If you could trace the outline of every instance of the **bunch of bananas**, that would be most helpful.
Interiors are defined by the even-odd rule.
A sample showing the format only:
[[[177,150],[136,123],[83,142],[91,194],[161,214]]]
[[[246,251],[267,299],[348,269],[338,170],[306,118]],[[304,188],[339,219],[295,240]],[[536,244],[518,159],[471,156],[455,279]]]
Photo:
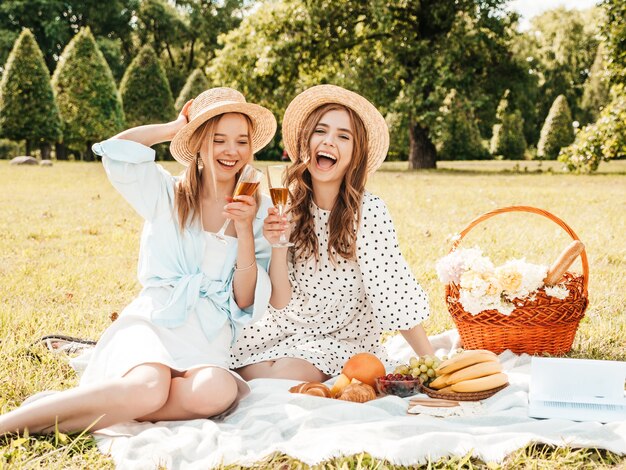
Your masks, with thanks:
[[[437,377],[428,386],[443,392],[477,392],[489,390],[499,387],[508,383],[508,376],[502,372],[502,367],[498,360],[498,356],[491,351],[481,350],[466,350],[439,364],[435,371]]]

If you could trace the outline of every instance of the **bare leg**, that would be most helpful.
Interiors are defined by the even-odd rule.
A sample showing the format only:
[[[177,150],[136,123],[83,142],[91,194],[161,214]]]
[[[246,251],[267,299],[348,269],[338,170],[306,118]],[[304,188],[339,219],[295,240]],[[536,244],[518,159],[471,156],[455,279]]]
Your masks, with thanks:
[[[22,406],[0,417],[0,434],[15,432],[22,433],[26,428],[32,433],[47,433],[54,432],[56,423],[60,432],[76,432],[87,428],[94,430],[137,418],[161,408],[167,399],[171,377],[171,372],[168,367],[160,364],[143,364],[134,368],[121,378],[112,380],[105,383],[73,388]]]
[[[290,379],[311,382],[322,382],[326,380],[330,377],[318,369],[312,364],[305,360],[297,358],[281,358],[274,361],[266,361],[242,367],[236,371],[246,380],[250,380],[256,378],[275,378]]]
[[[185,420],[190,419],[206,418],[217,415],[228,409],[237,397],[238,390],[235,378],[228,372],[223,369],[212,367],[193,369],[184,373],[181,377],[172,377],[168,400],[162,408],[138,419],[142,421]]]

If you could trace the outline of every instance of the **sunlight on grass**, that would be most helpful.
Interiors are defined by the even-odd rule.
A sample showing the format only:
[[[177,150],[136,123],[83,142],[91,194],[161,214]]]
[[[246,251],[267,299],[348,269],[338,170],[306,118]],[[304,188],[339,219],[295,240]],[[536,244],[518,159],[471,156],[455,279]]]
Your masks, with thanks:
[[[67,363],[33,342],[45,334],[58,333],[97,339],[110,322],[109,315],[124,308],[139,291],[136,268],[141,220],[108,183],[100,164],[58,162],[52,167],[14,167],[0,160],[0,282],[3,294],[0,300],[0,351],[3,359],[0,368],[0,411],[9,411],[31,394],[47,389],[64,389],[76,384],[77,378]],[[590,264],[589,286],[590,304],[575,339],[571,356],[626,360],[626,302],[625,297],[626,235],[626,161],[617,161],[600,167],[600,174],[588,176],[563,175],[546,169],[555,163],[544,161],[539,174],[536,162],[522,162],[516,171],[513,162],[442,162],[446,170],[415,172],[405,171],[406,163],[389,162],[372,178],[367,187],[386,201],[394,220],[402,250],[416,276],[429,295],[432,313],[425,326],[430,335],[454,327],[443,300],[443,287],[436,278],[434,263],[450,249],[450,237],[464,228],[474,217],[496,208],[511,205],[530,205],[548,210],[568,223],[585,244]],[[570,241],[566,233],[549,220],[533,214],[503,214],[478,225],[463,241],[463,246],[479,246],[497,263],[512,257],[525,257],[529,262],[549,264]],[[0,468],[113,468],[109,459],[100,455],[88,436],[67,436],[65,443],[51,438],[15,437],[0,441]],[[626,464],[626,459],[592,450],[530,446],[511,455],[502,466],[484,463],[467,456],[434,462],[422,468],[604,468]],[[373,468],[400,468],[364,455],[336,459],[316,468],[340,469]],[[284,456],[276,456],[256,468],[309,468]],[[177,174],[182,168],[177,164],[167,162],[164,166]],[[536,165],[524,172],[523,165]]]

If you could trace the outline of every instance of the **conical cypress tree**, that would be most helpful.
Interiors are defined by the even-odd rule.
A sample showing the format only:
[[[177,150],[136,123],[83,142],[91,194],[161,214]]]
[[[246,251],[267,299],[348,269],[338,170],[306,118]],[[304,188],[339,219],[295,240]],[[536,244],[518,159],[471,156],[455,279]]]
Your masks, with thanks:
[[[64,143],[70,147],[85,152],[85,159],[89,160],[93,158],[90,147],[92,143],[108,137],[120,131],[125,123],[120,100],[112,73],[104,57],[98,48],[89,27],[80,30],[65,48],[53,75],[52,82],[64,127]]]
[[[519,111],[510,112],[508,99],[509,91],[507,89],[504,95],[498,106],[496,116],[496,123],[493,127],[493,133],[490,145],[490,151],[493,156],[499,156],[508,159],[523,159],[526,148],[526,143],[523,131],[524,121]]]
[[[541,132],[537,150],[537,157],[547,159],[556,159],[561,148],[570,145],[574,140],[571,112],[564,95],[559,95],[555,100],[551,107]]]
[[[474,111],[470,103],[453,89],[448,94],[444,100],[442,111],[441,131],[439,137],[441,144],[438,154],[441,160],[475,160],[488,158],[489,154],[483,146]]]
[[[180,110],[187,101],[194,98],[209,88],[209,83],[203,72],[199,69],[195,69],[188,78],[175,103],[175,109]]]
[[[167,122],[175,118],[176,114],[174,107],[174,102],[165,72],[154,51],[149,45],[145,45],[127,68],[120,85],[120,91],[128,127],[147,124]]]
[[[583,97],[582,98],[581,107],[585,113],[585,122],[595,122],[601,110],[610,101],[609,90],[609,75],[604,58],[604,50],[603,43],[600,43],[597,50],[595,59],[588,78],[584,85]]]
[[[28,29],[24,29],[16,41],[7,61],[0,85],[0,131],[4,137],[14,140],[26,140],[26,154],[29,155],[33,145],[39,146],[42,151],[42,157],[47,157],[46,153],[51,143],[58,141],[61,137],[61,122],[51,85],[49,73],[45,63],[43,55],[33,35]]]

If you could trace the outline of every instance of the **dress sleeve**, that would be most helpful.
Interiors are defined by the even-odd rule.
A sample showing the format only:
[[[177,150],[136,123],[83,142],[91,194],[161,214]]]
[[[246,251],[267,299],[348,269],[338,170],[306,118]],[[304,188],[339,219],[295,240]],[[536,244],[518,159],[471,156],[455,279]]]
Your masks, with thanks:
[[[101,157],[107,175],[112,184],[144,220],[152,220],[165,211],[169,211],[172,206],[174,179],[167,171],[155,163],[155,151],[151,148],[130,140],[118,139],[111,139],[92,145],[93,152]]]
[[[384,331],[406,330],[415,326],[427,318],[430,313],[426,294],[415,278],[400,251],[394,226],[385,203],[378,197],[365,193],[362,209],[362,218],[357,241],[357,260],[361,270],[365,291],[379,324]]]

